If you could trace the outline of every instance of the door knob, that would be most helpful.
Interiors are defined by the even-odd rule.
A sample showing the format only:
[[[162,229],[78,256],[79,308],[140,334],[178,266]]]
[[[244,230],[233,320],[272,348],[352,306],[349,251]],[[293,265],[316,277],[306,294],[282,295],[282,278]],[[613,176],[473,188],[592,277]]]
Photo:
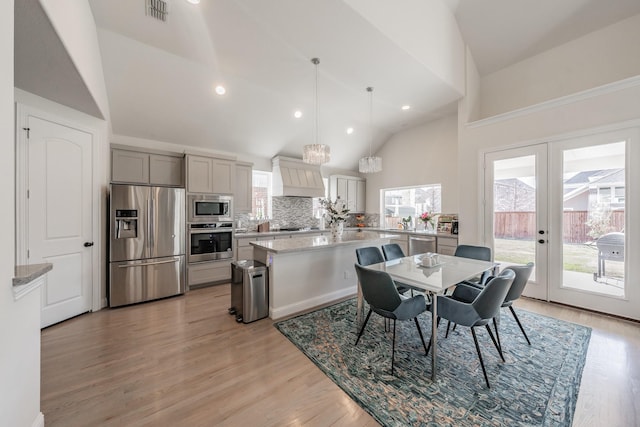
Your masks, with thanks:
[[[541,235],[544,235],[545,233],[545,231],[544,230],[540,230],[537,232]]]
[[[538,243],[543,244],[545,243],[545,240],[544,239],[540,239],[539,241],[538,239]]]
[[[84,245],[84,247],[90,247],[94,245],[94,242],[85,242]]]

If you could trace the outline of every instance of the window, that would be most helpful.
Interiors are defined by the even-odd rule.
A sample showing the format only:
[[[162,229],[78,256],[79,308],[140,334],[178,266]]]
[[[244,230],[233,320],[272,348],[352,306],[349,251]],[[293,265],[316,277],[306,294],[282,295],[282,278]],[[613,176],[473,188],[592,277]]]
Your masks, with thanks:
[[[255,219],[259,219],[270,218],[272,214],[271,194],[272,192],[272,173],[270,172],[253,170],[252,177],[253,182],[252,187],[252,214]]]
[[[312,214],[314,218],[321,218],[324,213],[324,209],[321,204],[321,202],[322,198],[313,198],[312,201]],[[323,180],[325,191],[325,195],[324,197],[325,199],[329,198],[328,193],[329,186],[328,179],[326,178],[322,178]]]
[[[609,187],[599,187],[597,190],[597,199],[598,203],[606,205],[609,205],[611,202],[611,188]]]
[[[424,212],[437,213],[441,212],[441,184],[422,185],[421,186],[385,189],[382,190],[382,200],[383,210],[380,217],[384,219],[384,228],[396,228],[403,218],[410,216],[412,217],[412,222],[415,226],[415,218]]]
[[[625,202],[625,187],[615,187],[614,192],[614,198],[613,203],[620,203],[624,204]]]

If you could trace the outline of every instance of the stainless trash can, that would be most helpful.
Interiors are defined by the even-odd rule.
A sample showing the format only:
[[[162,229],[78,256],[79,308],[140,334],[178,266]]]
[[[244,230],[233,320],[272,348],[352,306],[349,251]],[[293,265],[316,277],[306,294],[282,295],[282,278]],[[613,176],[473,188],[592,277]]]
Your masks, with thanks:
[[[266,266],[258,261],[250,260],[241,260],[232,262],[231,267],[232,271],[231,290],[231,306],[228,312],[236,316],[236,321],[246,323],[252,322],[267,317],[269,313],[268,294],[268,271]]]

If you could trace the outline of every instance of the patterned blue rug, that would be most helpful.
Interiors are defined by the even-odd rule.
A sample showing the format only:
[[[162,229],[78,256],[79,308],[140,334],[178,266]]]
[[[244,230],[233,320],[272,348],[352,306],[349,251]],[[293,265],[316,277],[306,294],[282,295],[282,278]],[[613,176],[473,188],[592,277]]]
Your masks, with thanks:
[[[519,310],[518,314],[533,345],[528,346],[511,315],[506,311],[502,313],[500,331],[506,362],[501,361],[484,328],[478,328],[477,333],[492,389],[486,387],[469,328],[459,327],[445,339],[446,322],[441,322],[438,337],[438,367],[436,383],[432,382],[430,356],[426,358],[414,322],[397,322],[395,366],[395,376],[390,376],[391,346],[391,333],[384,331],[383,319],[374,313],[357,347],[353,344],[357,336],[355,320],[356,304],[353,299],[311,313],[276,323],[276,327],[327,375],[381,424],[387,426],[571,426],[591,333],[590,328]],[[419,319],[427,341],[431,330],[430,313],[424,313]]]

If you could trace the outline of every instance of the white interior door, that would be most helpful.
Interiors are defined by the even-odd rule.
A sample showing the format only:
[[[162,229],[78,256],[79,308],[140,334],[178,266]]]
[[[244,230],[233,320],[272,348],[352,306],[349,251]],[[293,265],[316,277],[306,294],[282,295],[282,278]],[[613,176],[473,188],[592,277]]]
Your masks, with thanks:
[[[485,225],[485,244],[491,247],[495,262],[499,262],[501,268],[514,264],[536,263],[530,281],[524,291],[524,295],[546,300],[548,296],[547,283],[548,256],[547,189],[547,148],[545,144],[487,153],[485,157]]]
[[[88,133],[29,115],[28,120],[29,135],[28,140],[28,264],[47,262],[53,263],[53,270],[47,274],[42,292],[42,307],[41,326],[45,327],[91,310],[92,274],[92,220],[92,136]]]

